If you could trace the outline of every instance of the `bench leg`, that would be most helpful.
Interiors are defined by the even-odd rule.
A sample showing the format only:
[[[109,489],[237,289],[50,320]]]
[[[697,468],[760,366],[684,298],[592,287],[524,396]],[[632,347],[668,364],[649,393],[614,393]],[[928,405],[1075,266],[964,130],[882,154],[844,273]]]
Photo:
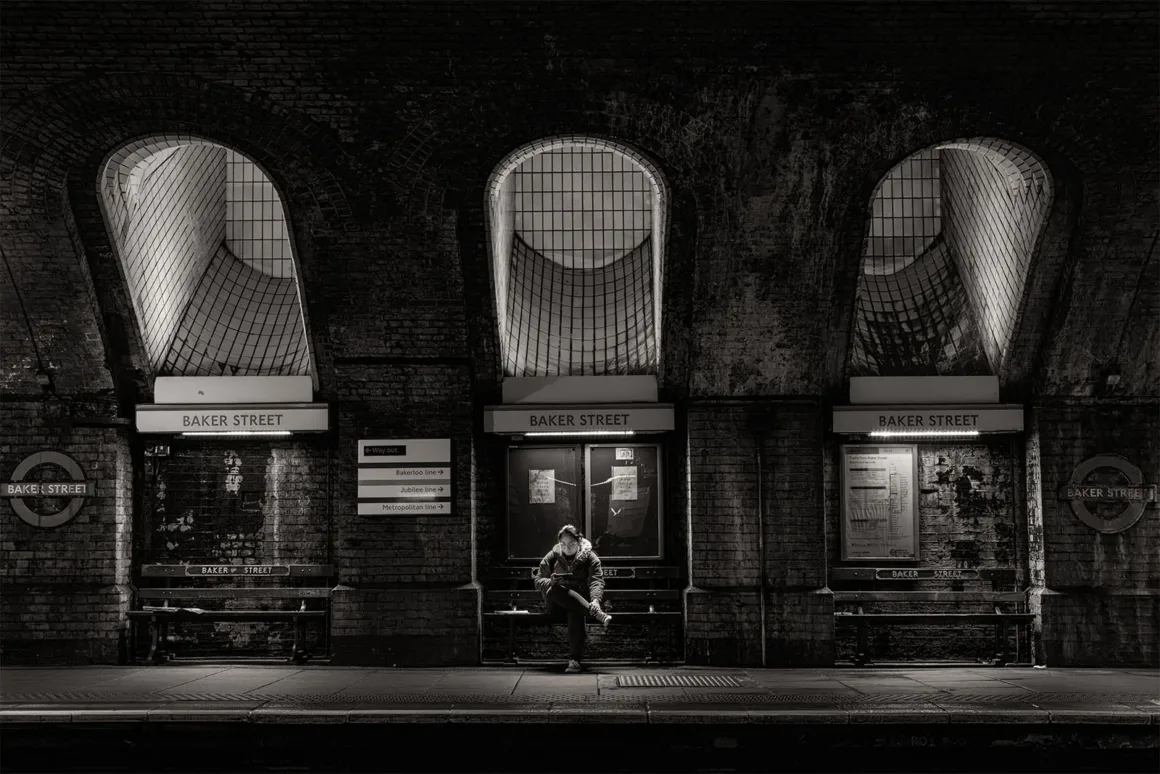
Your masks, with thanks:
[[[155,615],[150,618],[149,625],[151,642],[147,660],[153,664],[157,664],[161,663],[165,660],[163,651],[166,635],[167,622],[162,621]]]
[[[870,663],[869,652],[869,643],[867,622],[861,616],[861,610],[859,615],[856,620],[856,652],[854,658],[854,664],[857,666],[863,666]]]
[[[1004,666],[1010,662],[1007,643],[1007,624],[1005,620],[1001,620],[996,623],[996,641],[995,645],[996,661],[996,666]]]
[[[648,623],[648,638],[646,647],[645,660],[645,664],[656,664],[658,660],[655,653],[656,647],[655,620],[650,617]]]
[[[290,662],[297,664],[302,664],[309,660],[310,656],[306,648],[305,625],[305,620],[301,618],[296,618],[294,622],[294,636],[293,645]]]
[[[515,651],[515,621],[513,616],[509,616],[509,621],[508,644],[505,663],[512,664],[516,664]]]

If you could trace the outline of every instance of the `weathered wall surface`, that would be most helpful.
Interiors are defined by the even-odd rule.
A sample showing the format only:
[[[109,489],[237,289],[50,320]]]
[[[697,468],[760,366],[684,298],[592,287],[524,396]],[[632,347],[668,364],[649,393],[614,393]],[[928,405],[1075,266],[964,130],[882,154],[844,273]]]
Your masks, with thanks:
[[[1023,498],[1022,461],[1018,445],[1008,436],[982,442],[966,441],[918,444],[918,499],[919,567],[937,569],[1014,570],[1016,582],[999,590],[1012,591],[1028,586],[1027,528]],[[873,630],[872,655],[878,661],[934,660],[982,660],[994,657],[994,627],[989,625],[954,626],[942,623],[930,626],[883,627]],[[831,442],[826,465],[827,491],[832,507],[827,509],[828,556],[832,566],[892,566],[886,561],[841,562],[841,525],[838,505],[840,481],[839,442]],[[834,590],[921,591],[975,592],[992,590],[989,581],[923,580],[912,582],[869,583],[858,581],[830,584]],[[904,602],[878,601],[864,606],[865,612],[992,612],[993,606],[975,601],[948,601],[944,602]],[[841,626],[836,632],[838,658],[849,659],[856,644],[854,626]],[[1019,641],[1019,660],[1030,661],[1029,640],[1024,632]]]
[[[77,427],[81,415],[70,416],[69,408],[58,402],[21,401],[0,403],[5,429],[0,446],[0,465],[7,476],[30,454],[48,450],[63,452],[80,464],[86,479],[95,485],[95,492],[70,525],[56,529],[38,529],[17,518],[5,500],[3,521],[0,525],[0,658],[6,663],[115,663],[125,654],[130,589],[132,465],[125,427]],[[68,503],[57,498],[26,502],[37,513],[52,513]]]
[[[479,408],[498,399],[499,361],[486,241],[484,187],[495,165],[515,147],[564,132],[614,137],[652,159],[668,180],[673,202],[666,260],[661,381],[664,399],[699,399],[689,418],[692,513],[693,587],[716,590],[689,596],[689,658],[754,663],[761,615],[755,575],[756,449],[773,458],[771,488],[793,480],[792,491],[765,498],[766,529],[801,530],[767,535],[766,650],[798,663],[824,662],[832,651],[828,608],[805,590],[825,585],[824,505],[806,503],[809,481],[821,480],[826,404],[841,401],[861,246],[873,187],[900,159],[940,141],[989,135],[1028,147],[1048,164],[1057,191],[1038,261],[1031,270],[1003,383],[1012,400],[1091,396],[1118,408],[1105,430],[1112,440],[1138,403],[1160,396],[1157,225],[1157,10],[1153,4],[1105,2],[1009,6],[966,4],[716,4],[699,7],[588,3],[363,4],[12,2],[0,31],[5,78],[0,118],[0,386],[7,400],[116,400],[122,418],[151,397],[153,376],[96,198],[100,164],[110,152],[138,138],[175,130],[232,147],[261,165],[280,189],[292,233],[321,400],[339,404],[330,525],[342,587],[335,594],[334,644],[379,664],[410,654],[453,661],[476,658],[478,592],[472,584],[471,530],[494,530],[501,500],[479,462]],[[452,437],[461,489],[454,517],[371,522],[354,516],[353,449],[358,437]],[[771,415],[796,452],[777,463],[777,443],[737,418],[715,419],[718,398],[817,400],[810,420]],[[41,436],[5,415],[3,435],[15,445]],[[1043,636],[1075,644],[1080,628],[1049,629]],[[772,515],[790,507],[815,519],[808,524]],[[78,525],[39,540],[77,540]],[[1065,452],[1080,455],[1082,442],[1065,432]],[[6,641],[31,637],[28,627],[5,632]],[[1154,572],[1129,552],[1131,571]],[[1113,391],[1102,393],[1109,373],[1121,375]],[[769,553],[796,544],[785,562]],[[1129,433],[1116,441],[1130,457]]]
[[[1160,410],[1155,401],[1137,406],[1081,401],[1040,405],[1035,408],[1042,477],[1044,595],[1043,600],[1043,650],[1049,666],[1083,666],[1129,664],[1156,666],[1160,661],[1160,553],[1160,522],[1154,502],[1133,526],[1117,534],[1103,534],[1083,523],[1059,495],[1080,463],[1099,454],[1118,454],[1140,469],[1148,482],[1155,481],[1160,470]],[[1110,519],[1122,511],[1127,504],[1088,505],[1098,517]],[[1126,479],[1113,473],[1102,473],[1088,480],[1111,484],[1126,484]]]

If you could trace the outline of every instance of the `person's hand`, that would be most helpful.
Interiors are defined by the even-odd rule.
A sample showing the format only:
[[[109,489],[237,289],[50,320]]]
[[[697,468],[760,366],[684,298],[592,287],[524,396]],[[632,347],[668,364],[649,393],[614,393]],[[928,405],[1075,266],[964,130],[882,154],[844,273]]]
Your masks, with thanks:
[[[602,612],[599,602],[595,601],[591,601],[589,605],[589,612],[595,616]]]

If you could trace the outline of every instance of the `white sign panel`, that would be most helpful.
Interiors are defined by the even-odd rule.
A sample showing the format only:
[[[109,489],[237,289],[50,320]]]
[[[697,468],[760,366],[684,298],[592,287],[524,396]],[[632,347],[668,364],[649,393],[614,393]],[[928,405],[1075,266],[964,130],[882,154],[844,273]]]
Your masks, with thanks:
[[[399,515],[449,514],[453,512],[451,502],[371,502],[360,500],[357,507],[358,516]]]
[[[489,407],[485,409],[484,432],[508,434],[551,433],[556,434],[614,432],[663,432],[675,429],[672,404],[636,405],[593,405],[580,407],[547,405],[533,406]]]
[[[842,457],[841,476],[842,560],[918,560],[917,446],[911,445],[844,445],[841,450]]]
[[[556,503],[555,482],[555,469],[531,469],[529,473],[529,504],[552,504]]]
[[[142,433],[199,433],[236,434],[248,432],[326,432],[329,428],[329,413],[327,404],[260,404],[238,405],[151,405],[137,405],[136,416],[137,430]]]
[[[611,466],[612,479],[611,500],[616,501],[636,501],[638,496],[637,468],[632,466]]]
[[[835,408],[833,412],[833,432],[841,434],[866,434],[876,431],[914,432],[931,431],[977,431],[981,433],[1014,433],[1023,431],[1023,407],[1005,405],[993,407],[970,406],[884,407]]]
[[[358,441],[358,514],[363,516],[443,514],[453,513],[451,472],[451,443],[449,439],[379,439]]]

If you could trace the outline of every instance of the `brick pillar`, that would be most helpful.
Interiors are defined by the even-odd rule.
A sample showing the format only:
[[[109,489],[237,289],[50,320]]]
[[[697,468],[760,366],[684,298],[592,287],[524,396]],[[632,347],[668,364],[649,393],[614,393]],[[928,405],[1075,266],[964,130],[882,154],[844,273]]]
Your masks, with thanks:
[[[825,533],[821,494],[822,474],[820,405],[813,402],[749,402],[696,403],[690,406],[688,419],[691,574],[686,599],[686,652],[689,663],[760,666],[763,662],[769,666],[829,664],[833,661],[832,602],[820,591],[825,585]]]
[[[470,390],[463,375],[433,367],[366,366],[342,375],[341,384],[361,386],[368,391],[359,403],[347,401],[339,413],[339,447],[335,456],[334,491],[334,554],[338,583],[332,595],[331,650],[336,664],[387,666],[439,666],[476,664],[479,660],[479,589],[473,578],[472,434],[471,417]],[[367,517],[357,515],[357,440],[374,438],[450,438],[452,443],[455,507],[453,515],[395,515]],[[413,391],[421,385],[433,397],[446,399],[439,404],[416,401],[403,405],[395,396],[406,394],[400,385],[405,379]]]
[[[1060,494],[1078,464],[1098,454],[1119,454],[1141,469],[1148,484],[1160,480],[1160,408],[1153,402],[1137,404],[1069,401],[1032,407],[1032,426],[1037,427],[1043,515],[1044,590],[1042,594],[1042,646],[1046,665],[1054,667],[1073,666],[1160,665],[1160,552],[1160,523],[1153,503],[1129,529],[1115,534],[1103,534],[1081,521]]]
[[[23,459],[36,452],[59,451],[71,457],[83,468],[85,479],[95,484],[95,493],[72,522],[52,529],[39,529],[18,518],[8,501],[1,503],[3,529],[0,535],[0,656],[6,664],[114,664],[124,661],[130,591],[132,468],[126,426],[79,427],[69,420],[63,406],[32,400],[5,404],[0,468],[6,481]]]

